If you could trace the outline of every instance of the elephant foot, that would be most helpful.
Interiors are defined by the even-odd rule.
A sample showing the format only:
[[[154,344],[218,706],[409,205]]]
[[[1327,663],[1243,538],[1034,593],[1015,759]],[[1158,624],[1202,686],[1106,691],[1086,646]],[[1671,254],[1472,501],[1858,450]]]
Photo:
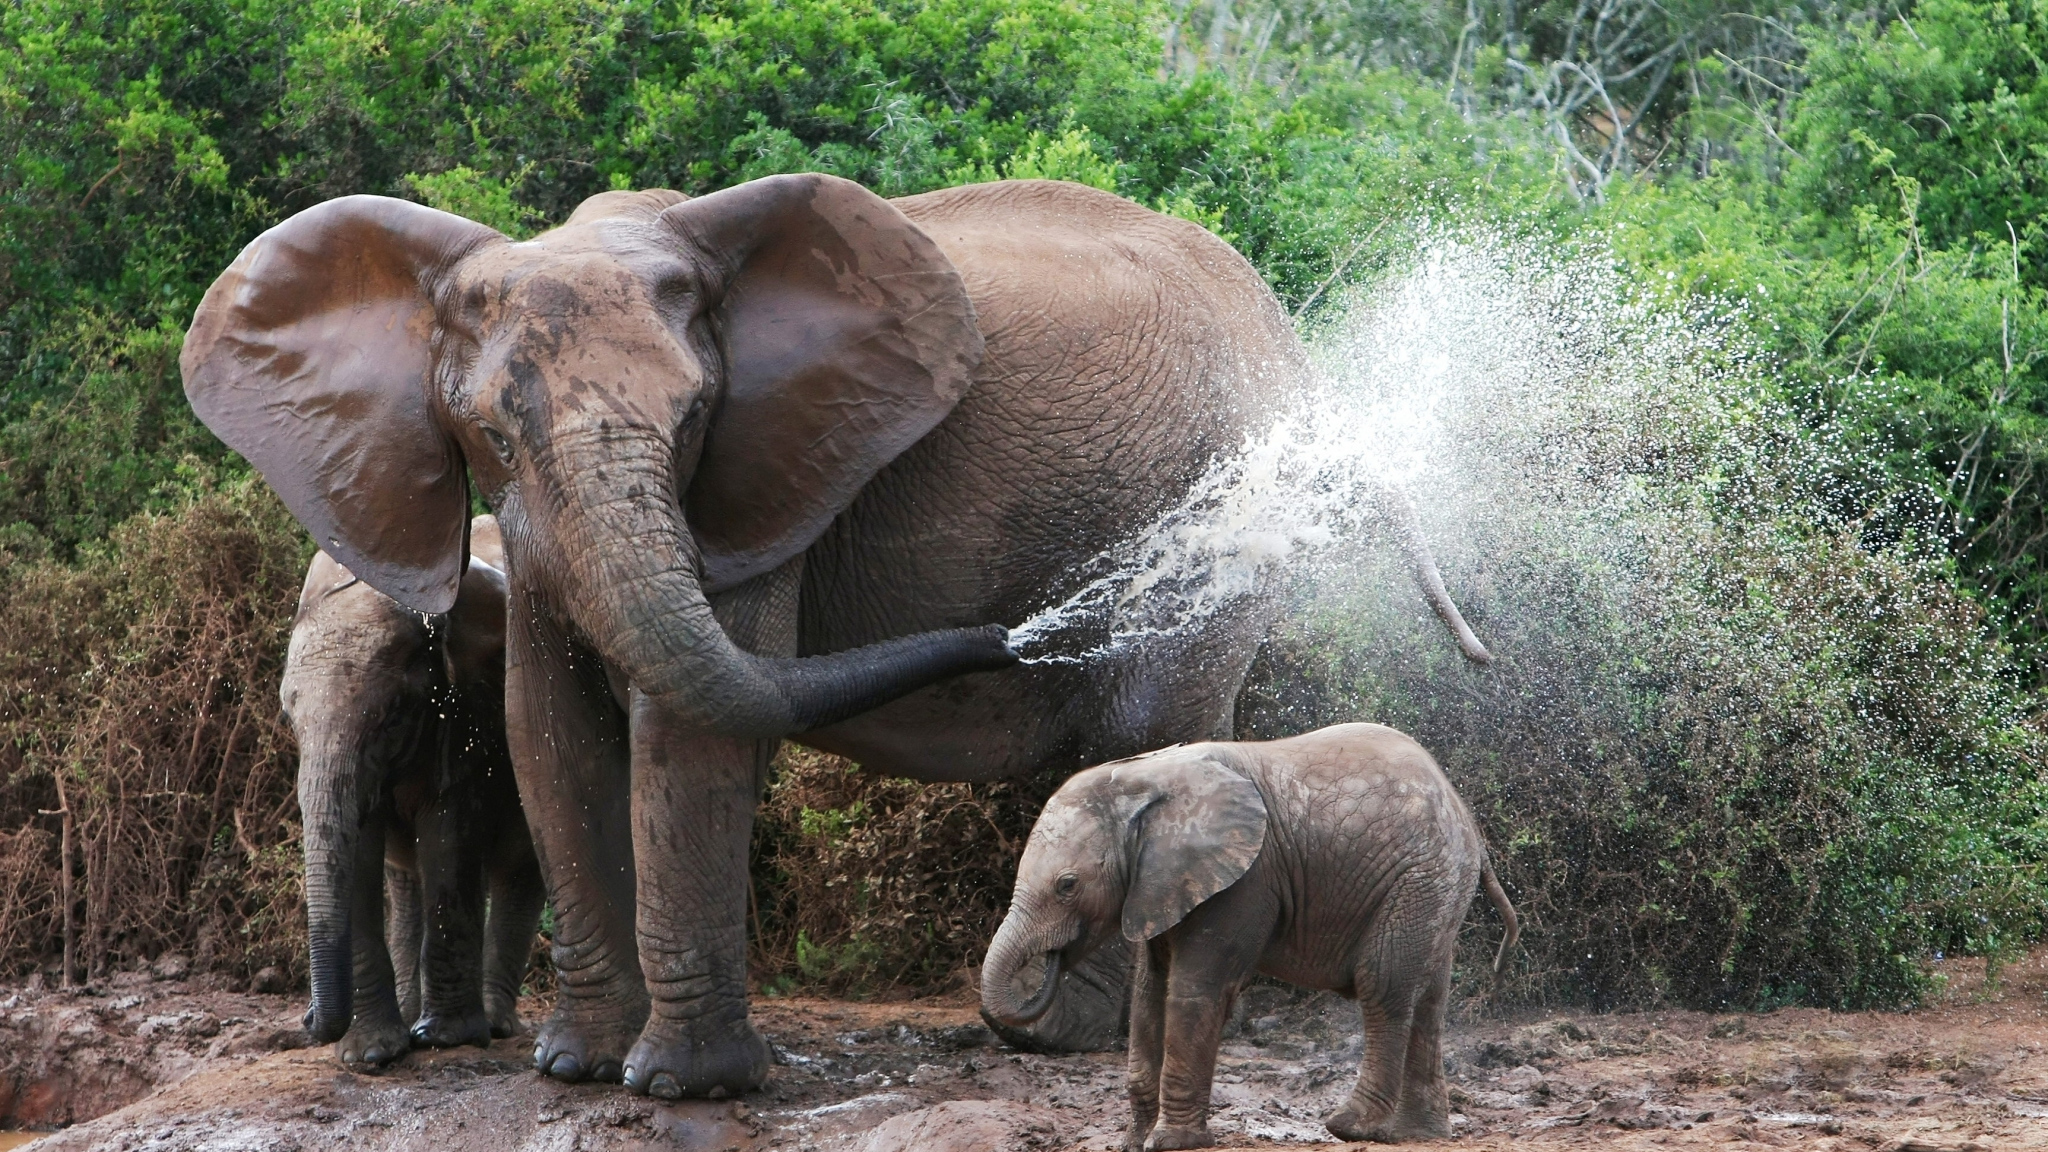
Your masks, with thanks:
[[[542,1073],[563,1082],[601,1081],[616,1082],[622,1078],[623,1056],[638,1028],[615,1021],[601,1022],[581,1017],[568,1011],[566,1006],[558,1006],[554,1014],[541,1028],[535,1045],[535,1066]]]
[[[1448,1139],[1452,1134],[1447,1116],[1423,1120],[1405,1119],[1391,1119],[1362,1129],[1361,1134],[1350,1139],[1379,1143],[1398,1143],[1427,1140]]]
[[[403,1022],[394,1015],[387,1018],[359,1018],[335,1046],[336,1057],[345,1067],[357,1071],[377,1070],[406,1056],[411,1047],[409,1034]]]
[[[410,1030],[414,1043],[424,1047],[445,1048],[467,1045],[487,1047],[494,1033],[491,1021],[480,1007],[468,1011],[449,1013],[428,1012],[420,1017]]]
[[[518,1035],[521,1029],[521,1022],[517,1014],[515,1003],[509,999],[487,997],[485,1013],[489,1023],[489,1036],[494,1039],[502,1039]]]
[[[766,1040],[744,1017],[734,1025],[708,1026],[700,1020],[695,1031],[682,1024],[652,1020],[625,1061],[624,1083],[631,1091],[671,1100],[685,1097],[719,1099],[753,1090],[765,1083],[773,1056]]]
[[[1413,1137],[1400,1132],[1385,1114],[1370,1121],[1348,1105],[1326,1119],[1326,1129],[1340,1139],[1353,1142],[1395,1143]],[[1445,1135],[1449,1135],[1447,1124]]]
[[[1186,1126],[1160,1125],[1154,1129],[1146,1146],[1149,1152],[1167,1152],[1171,1150],[1204,1148],[1214,1146],[1217,1141],[1205,1124]]]

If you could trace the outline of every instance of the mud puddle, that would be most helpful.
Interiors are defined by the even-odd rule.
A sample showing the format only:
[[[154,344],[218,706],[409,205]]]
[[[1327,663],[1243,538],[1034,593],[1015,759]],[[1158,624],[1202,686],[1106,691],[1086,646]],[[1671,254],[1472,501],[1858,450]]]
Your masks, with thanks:
[[[323,1148],[478,1150],[710,1149],[851,1152],[1110,1149],[1120,1145],[1125,1106],[1121,1054],[1051,1057],[1010,1052],[987,1034],[966,995],[893,1004],[764,998],[756,1012],[779,1057],[768,1088],[738,1101],[660,1105],[605,1086],[557,1086],[530,1073],[528,1039],[414,1056],[379,1076],[346,1073],[296,1030],[297,998],[227,993],[146,978],[85,993],[0,992],[8,1117],[35,1103],[51,1125],[111,1110],[30,1146],[40,1152],[85,1149],[299,1152]],[[1983,984],[1981,963],[1948,963],[1949,990],[1933,1005],[1910,1013],[1526,1013],[1455,1023],[1446,1044],[1458,1135],[1443,1148],[1590,1146],[1649,1150],[1704,1145],[1897,1152],[2048,1148],[2048,949]],[[1320,1123],[1350,1089],[1361,1044],[1351,1004],[1260,985],[1247,991],[1219,1063],[1212,1127],[1226,1148],[1333,1147]]]

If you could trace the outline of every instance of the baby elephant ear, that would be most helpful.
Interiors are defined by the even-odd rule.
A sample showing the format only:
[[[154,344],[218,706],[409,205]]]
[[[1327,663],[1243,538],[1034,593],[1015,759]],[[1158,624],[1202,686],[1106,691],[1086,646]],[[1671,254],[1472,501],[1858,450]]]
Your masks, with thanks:
[[[505,238],[483,225],[399,199],[353,195],[309,208],[257,237],[211,286],[195,314],[181,357],[187,398],[206,425],[256,467],[319,545],[374,588],[412,610],[439,614],[453,603],[463,569],[467,503],[463,458],[441,425],[428,385],[435,322],[434,295],[447,270],[475,248]]]
[[[459,595],[446,617],[447,633],[444,654],[448,679],[457,686],[502,681],[504,665],[508,581],[501,570],[482,557],[473,554],[461,580]]]
[[[1127,800],[1126,854],[1131,878],[1122,914],[1122,934],[1133,943],[1151,939],[1175,926],[1197,906],[1237,882],[1258,858],[1267,834],[1267,806],[1254,783],[1221,761],[1201,754],[1198,748],[1139,758],[1113,769],[1114,790]]]

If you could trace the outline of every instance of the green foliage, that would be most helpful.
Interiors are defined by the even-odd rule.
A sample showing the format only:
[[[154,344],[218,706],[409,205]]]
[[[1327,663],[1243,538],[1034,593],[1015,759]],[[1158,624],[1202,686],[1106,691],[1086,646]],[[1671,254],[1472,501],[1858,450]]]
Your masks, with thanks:
[[[31,358],[73,384],[68,394],[54,390],[17,404],[0,403],[0,552],[26,558],[67,554],[79,542],[101,539],[133,510],[168,508],[199,474],[226,454],[198,422],[181,396],[176,365],[183,332],[166,324],[142,329],[96,310],[67,312],[64,323],[38,335]]]
[[[1839,510],[1846,518],[1874,517],[1892,530],[1933,517],[1970,584],[1987,594],[1995,624],[2023,644],[2021,659],[2040,678],[2034,648],[2048,636],[2048,577],[2039,542],[2048,538],[2048,361],[2048,294],[2040,273],[2034,150],[2048,145],[2042,120],[2014,103],[2032,86],[2032,52],[2048,45],[2048,24],[2005,18],[2005,7],[1939,4],[1883,30],[1813,43],[1814,79],[1795,116],[1793,139],[1802,152],[1774,179],[1755,165],[1728,164],[1707,179],[1636,185],[1616,197],[1608,218],[1616,244],[1646,281],[1668,283],[1674,293],[1741,301],[1750,330],[1780,358],[1787,396],[1842,437],[1853,455],[1884,461],[1879,491],[1863,476],[1845,483]]]
[[[1321,678],[1303,717],[1380,716],[1417,728],[1469,784],[1532,916],[1529,995],[1880,1002],[1910,997],[1929,948],[1999,952],[2040,933],[2043,788],[2029,712],[2047,630],[2048,248],[2041,238],[2043,8],[1943,0],[1882,20],[1825,4],[1626,3],[1626,31],[1589,39],[1583,5],[1212,5],[1099,0],[21,0],[0,8],[0,592],[8,611],[6,833],[0,833],[0,964],[25,965],[56,921],[54,780],[90,785],[93,843],[113,852],[130,811],[101,802],[145,771],[117,734],[148,732],[153,763],[193,775],[134,786],[179,833],[160,861],[118,863],[111,905],[80,899],[100,964],[174,945],[234,966],[296,957],[285,766],[267,696],[303,544],[280,510],[188,413],[175,370],[181,329],[211,279],[261,230],[325,198],[357,192],[409,197],[527,237],[605,189],[666,185],[694,195],[774,172],[832,171],[894,196],[996,177],[1073,179],[1199,223],[1236,244],[1297,313],[1334,316],[1352,284],[1399,266],[1433,221],[1482,219],[1598,252],[1671,301],[1727,300],[1773,364],[1761,405],[1785,403],[1841,465],[1822,507],[1750,524],[1731,516],[1730,477],[1703,477],[1687,498],[1716,512],[1686,552],[1711,561],[1658,570],[1663,615],[1637,620],[1594,597],[1478,607],[1496,647],[1527,652],[1475,696],[1403,615],[1313,614],[1268,663]],[[795,759],[772,786],[756,845],[756,962],[771,987],[840,990],[938,984],[979,953],[1042,786],[921,788]]]
[[[1907,213],[1927,247],[2004,246],[2015,232],[2028,250],[2027,280],[2048,283],[2048,247],[2039,242],[2048,205],[2048,77],[2044,77],[2043,51],[2048,51],[2048,7],[2037,0],[1923,0],[1908,17],[1811,43],[1807,83],[1788,137],[1804,158],[1790,181],[1803,200],[1821,214],[1848,218],[1857,208],[1889,215],[1902,195],[1913,204]]]
[[[184,413],[172,365],[176,336],[209,282],[259,230],[328,197],[360,192],[411,197],[524,237],[565,216],[583,197],[616,187],[668,186],[694,194],[777,171],[832,171],[893,196],[997,176],[1069,179],[1126,194],[1236,238],[1290,302],[1307,298],[1348,252],[1352,272],[1374,263],[1352,249],[1360,227],[1458,199],[1487,176],[1469,165],[1474,138],[1431,90],[1397,74],[1334,71],[1297,99],[1207,73],[1185,80],[1158,71],[1163,11],[1147,1],[852,0],[844,3],[498,0],[30,0],[0,15],[0,285],[0,436],[27,446],[0,455],[0,535],[41,540],[59,556],[151,503],[180,455],[222,455]],[[74,470],[66,452],[91,454],[92,466]]]

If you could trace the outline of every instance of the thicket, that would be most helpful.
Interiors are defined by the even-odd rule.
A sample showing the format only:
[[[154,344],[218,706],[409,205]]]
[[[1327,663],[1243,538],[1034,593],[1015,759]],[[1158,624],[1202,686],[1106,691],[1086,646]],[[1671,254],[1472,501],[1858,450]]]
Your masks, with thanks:
[[[2042,339],[2047,336],[2037,60],[2048,43],[2048,5],[1929,0],[1906,11],[1832,4],[1155,3],[1149,0],[21,0],[0,10],[0,654],[0,770],[0,965],[19,972],[61,951],[65,862],[80,966],[99,968],[176,947],[241,970],[297,959],[291,755],[272,702],[302,536],[184,407],[174,367],[182,329],[206,284],[258,230],[325,197],[359,191],[411,197],[524,236],[599,190],[657,184],[696,193],[774,171],[829,170],[893,195],[1003,175],[1072,178],[1199,221],[1240,247],[1304,321],[1339,308],[1447,220],[1580,245],[1672,309],[1717,300],[1771,362],[1762,387],[1792,437],[1831,437],[1845,466],[1778,535],[1728,514],[1660,577],[1656,639],[1671,656],[1642,667],[1643,636],[1567,596],[1518,613],[1478,564],[1450,575],[1508,659],[1490,680],[1457,679],[1396,611],[1315,601],[1263,661],[1265,719],[1391,718],[1430,738],[1484,814],[1532,920],[1526,996],[1869,1002],[1910,998],[1931,950],[2002,952],[2038,935],[2044,898],[2037,642],[2048,634]],[[1007,864],[1049,781],[977,789],[872,781],[802,756],[786,761],[763,812],[755,868],[756,960],[767,987],[929,986],[974,959],[1006,896]],[[1724,478],[1685,478],[1703,507],[1724,499]]]

